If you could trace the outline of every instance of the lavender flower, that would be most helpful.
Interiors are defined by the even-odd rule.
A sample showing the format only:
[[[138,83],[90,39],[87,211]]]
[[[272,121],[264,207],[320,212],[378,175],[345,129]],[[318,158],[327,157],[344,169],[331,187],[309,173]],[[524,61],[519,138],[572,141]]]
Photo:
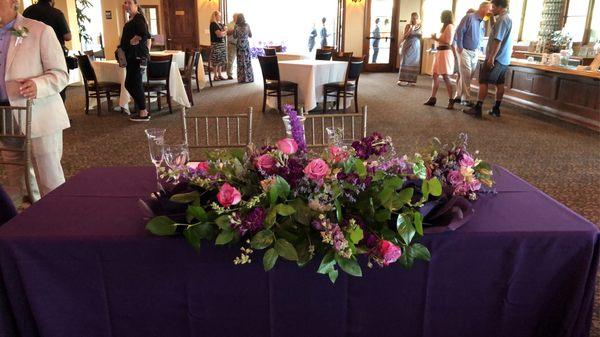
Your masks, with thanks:
[[[287,104],[283,106],[285,113],[289,116],[290,126],[291,126],[292,136],[298,145],[298,149],[300,154],[305,153],[307,149],[305,139],[305,133],[304,128],[298,117],[297,111],[294,110],[291,105]]]

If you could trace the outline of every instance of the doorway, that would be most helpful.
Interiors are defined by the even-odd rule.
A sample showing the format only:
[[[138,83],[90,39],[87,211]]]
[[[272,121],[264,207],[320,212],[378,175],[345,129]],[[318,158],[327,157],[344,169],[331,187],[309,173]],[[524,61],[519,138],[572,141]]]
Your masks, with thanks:
[[[363,45],[363,54],[367,56],[365,70],[370,71],[390,71],[394,69],[396,62],[398,46],[398,18],[399,4],[400,0],[366,0],[365,11],[364,36],[366,36]]]
[[[165,25],[166,48],[174,50],[178,50],[195,49],[198,44],[197,4],[196,0],[192,1],[188,0],[163,0]]]

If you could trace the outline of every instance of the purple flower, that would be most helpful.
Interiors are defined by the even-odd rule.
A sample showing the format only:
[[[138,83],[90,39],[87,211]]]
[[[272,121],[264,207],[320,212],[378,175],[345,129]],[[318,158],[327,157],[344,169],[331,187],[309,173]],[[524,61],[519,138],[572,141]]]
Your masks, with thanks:
[[[353,142],[352,146],[355,150],[357,157],[364,160],[369,158],[372,155],[380,156],[384,154],[388,151],[389,143],[386,139],[383,138],[381,134],[377,133],[373,133],[372,135],[364,138],[360,141]]]
[[[287,104],[283,106],[285,112],[289,117],[290,125],[291,127],[292,137],[298,145],[298,149],[300,154],[305,153],[307,149],[305,139],[305,133],[304,128],[298,117],[297,113],[291,105]]]
[[[248,231],[254,233],[260,231],[263,227],[263,223],[266,217],[266,210],[260,207],[256,207],[251,210],[246,216],[244,220],[238,225],[234,226],[234,228],[238,233],[241,236],[245,235]]]

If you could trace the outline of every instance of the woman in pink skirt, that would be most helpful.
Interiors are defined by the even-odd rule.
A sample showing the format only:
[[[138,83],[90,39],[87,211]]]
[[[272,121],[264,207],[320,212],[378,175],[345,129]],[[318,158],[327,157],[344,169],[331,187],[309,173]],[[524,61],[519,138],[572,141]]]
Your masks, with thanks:
[[[447,109],[453,109],[453,90],[448,76],[454,73],[454,67],[455,59],[454,52],[451,45],[453,40],[454,31],[453,20],[453,13],[449,10],[444,10],[441,15],[441,21],[443,24],[439,38],[433,33],[432,38],[438,42],[437,52],[434,57],[432,70],[433,82],[431,96],[424,104],[430,106],[435,106],[436,102],[436,97],[439,86],[439,76],[441,75],[445,83],[449,99]]]

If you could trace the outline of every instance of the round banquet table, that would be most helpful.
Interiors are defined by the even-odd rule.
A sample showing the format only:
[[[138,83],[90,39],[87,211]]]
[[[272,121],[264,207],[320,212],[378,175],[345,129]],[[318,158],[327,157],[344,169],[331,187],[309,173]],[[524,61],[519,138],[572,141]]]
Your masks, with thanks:
[[[285,61],[302,60],[306,60],[314,58],[314,55],[312,54],[295,53],[291,52],[279,52],[277,53],[276,53],[278,61]]]

